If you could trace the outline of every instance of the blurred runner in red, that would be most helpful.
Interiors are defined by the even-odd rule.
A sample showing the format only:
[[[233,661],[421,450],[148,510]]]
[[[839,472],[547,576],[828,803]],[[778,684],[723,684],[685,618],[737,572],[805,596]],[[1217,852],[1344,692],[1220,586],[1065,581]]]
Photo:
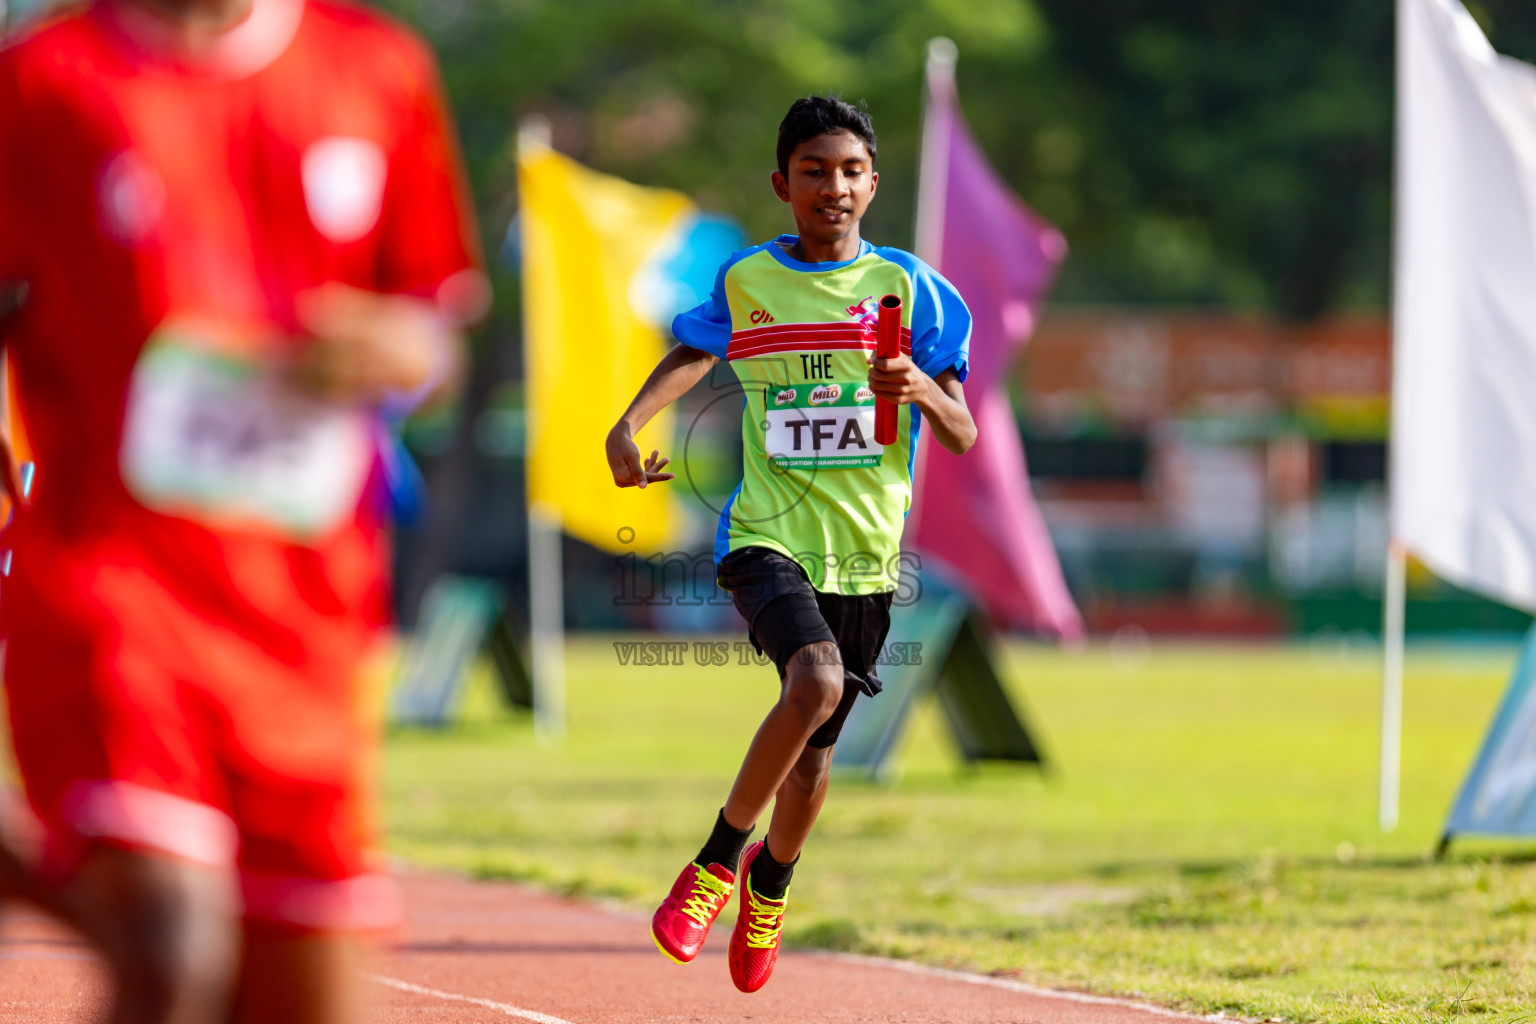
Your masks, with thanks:
[[[374,728],[359,693],[360,672],[387,612],[380,409],[410,403],[450,380],[459,362],[457,326],[481,316],[489,297],[472,234],[457,155],[429,51],[402,28],[339,0],[104,0],[40,26],[0,54],[0,279],[25,300],[2,328],[18,376],[20,412],[38,467],[32,502],[9,532],[15,564],[0,601],[12,735],[29,801],[47,831],[38,890],[99,943],[118,975],[117,1021],[341,1021],[352,1015],[350,935],[392,924],[399,899],[373,860],[368,781]],[[0,484],[14,481],[11,448],[0,445]]]

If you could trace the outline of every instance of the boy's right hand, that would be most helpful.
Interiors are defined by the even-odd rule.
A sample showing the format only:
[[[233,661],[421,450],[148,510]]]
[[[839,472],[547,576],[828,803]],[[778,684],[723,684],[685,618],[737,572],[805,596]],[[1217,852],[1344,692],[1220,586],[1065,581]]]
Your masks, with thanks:
[[[640,451],[634,442],[627,427],[621,422],[610,431],[605,444],[607,458],[617,486],[622,487],[638,486],[643,489],[648,483],[672,480],[676,474],[662,471],[671,459],[659,457],[659,451],[654,450],[642,465]]]

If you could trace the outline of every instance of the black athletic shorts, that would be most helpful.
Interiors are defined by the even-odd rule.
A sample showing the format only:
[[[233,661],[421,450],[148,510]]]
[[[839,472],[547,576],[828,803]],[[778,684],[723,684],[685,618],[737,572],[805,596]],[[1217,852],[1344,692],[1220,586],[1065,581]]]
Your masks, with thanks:
[[[790,658],[809,644],[832,642],[838,647],[843,667],[844,693],[832,717],[814,732],[806,745],[820,749],[834,745],[860,692],[873,696],[883,687],[876,673],[876,663],[889,629],[893,592],[856,597],[815,591],[804,568],[797,562],[768,548],[747,547],[728,553],[717,566],[717,583],[732,594],[734,605],[748,624],[748,636],[757,650],[770,656],[783,680]]]

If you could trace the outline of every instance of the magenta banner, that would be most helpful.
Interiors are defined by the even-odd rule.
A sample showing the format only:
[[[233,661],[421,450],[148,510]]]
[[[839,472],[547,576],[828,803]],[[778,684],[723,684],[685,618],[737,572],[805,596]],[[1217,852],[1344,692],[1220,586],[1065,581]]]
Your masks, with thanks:
[[[1032,334],[1044,298],[1068,249],[1058,229],[1033,212],[998,178],[971,135],[958,109],[951,63],[935,59],[929,66],[919,218],[919,253],[955,285],[975,317],[966,390],[979,433],[975,446],[962,457],[931,443],[924,445],[908,535],[908,544],[954,571],[999,623],[1067,640],[1083,636],[1083,621],[1067,589],[1053,545],[1029,487],[1023,446],[1004,386],[1005,371]]]

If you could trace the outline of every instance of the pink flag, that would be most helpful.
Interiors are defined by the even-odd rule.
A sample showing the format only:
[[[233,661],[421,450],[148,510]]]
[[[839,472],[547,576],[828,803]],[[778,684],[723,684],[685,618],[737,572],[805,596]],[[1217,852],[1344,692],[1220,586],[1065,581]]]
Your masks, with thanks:
[[[954,456],[930,439],[921,452],[908,540],[918,551],[952,569],[998,622],[1069,640],[1082,637],[1084,624],[1066,587],[1055,550],[1029,488],[1023,448],[1005,388],[1006,371],[1033,331],[1039,309],[1068,247],[1060,232],[1024,205],[995,174],[969,132],[958,107],[954,84],[954,47],[945,39],[930,44],[919,200],[917,253],[955,285],[974,317],[966,393],[979,432],[976,445],[964,456]]]

